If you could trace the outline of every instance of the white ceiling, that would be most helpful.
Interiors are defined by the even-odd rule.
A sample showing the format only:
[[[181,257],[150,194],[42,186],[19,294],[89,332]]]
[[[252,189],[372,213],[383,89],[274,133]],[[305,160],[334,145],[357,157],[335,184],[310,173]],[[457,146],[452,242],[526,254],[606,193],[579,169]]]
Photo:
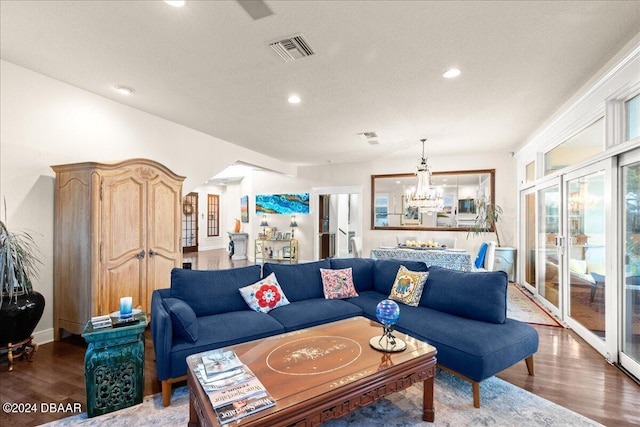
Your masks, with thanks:
[[[222,139],[286,161],[302,164],[371,160],[402,151],[420,153],[420,138],[428,138],[427,154],[457,154],[489,149],[512,151],[521,144],[640,30],[640,1],[492,1],[265,1],[274,14],[255,21],[236,1],[189,1],[180,9],[159,1],[0,1],[0,51],[2,59]],[[268,43],[301,32],[318,54],[286,64],[268,47]],[[372,146],[356,134],[365,131],[378,132],[380,145]],[[125,98],[112,89],[117,84],[132,86],[136,94]],[[443,80],[442,73],[455,65],[463,74],[455,80]],[[286,101],[291,92],[299,94],[303,102],[293,106]]]

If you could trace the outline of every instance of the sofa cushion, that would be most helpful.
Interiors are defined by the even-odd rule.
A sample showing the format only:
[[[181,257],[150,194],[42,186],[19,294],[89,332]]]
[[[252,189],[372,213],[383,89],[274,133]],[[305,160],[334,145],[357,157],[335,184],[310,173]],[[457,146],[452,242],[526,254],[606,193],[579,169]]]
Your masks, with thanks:
[[[252,310],[266,313],[275,308],[289,304],[289,302],[282,290],[273,272],[270,275],[256,283],[239,289],[240,293],[247,304]]]
[[[507,275],[504,271],[484,272],[465,272],[433,266],[429,270],[429,276],[426,282],[420,305],[447,313],[481,321],[501,324],[505,322],[507,309],[507,290],[508,282]]]
[[[352,304],[356,305],[362,309],[364,316],[374,321],[378,322],[376,314],[376,309],[378,304],[383,300],[387,299],[389,295],[384,295],[376,291],[366,291],[360,292],[358,297],[354,298],[347,299],[346,301]]]
[[[355,288],[358,293],[365,291],[372,290],[374,281],[373,274],[373,267],[376,261],[369,258],[334,258],[330,259],[331,269],[337,269],[352,268],[352,275]]]
[[[175,378],[186,375],[187,370],[186,357],[193,354],[262,338],[285,332],[283,326],[268,314],[247,310],[246,305],[244,310],[199,317],[198,320],[200,333],[197,341],[193,343],[174,337],[174,341],[171,349],[170,360],[171,371],[170,378]]]
[[[404,260],[386,259],[375,260],[373,268],[374,284],[374,290],[385,295],[389,295],[399,269],[401,265],[412,271],[428,271],[429,269],[424,262]]]
[[[263,276],[265,277],[274,272],[280,285],[290,302],[294,302],[314,298],[324,298],[320,268],[330,268],[330,261],[326,259],[321,261],[297,264],[287,264],[265,263],[263,270]]]
[[[183,300],[175,298],[164,298],[163,301],[165,307],[170,314],[174,333],[179,337],[193,343],[198,339],[199,333],[199,325],[195,314],[190,306]]]
[[[536,352],[538,347],[538,333],[534,328],[525,323],[510,319],[501,324],[482,322],[441,312],[423,307],[402,306],[399,319],[395,326],[397,330],[429,343],[437,348],[437,363],[477,382],[490,377]]]
[[[321,268],[320,271],[323,284],[323,291],[326,299],[341,299],[359,296],[355,289],[352,274],[352,269],[351,267],[343,269],[325,269]]]
[[[419,304],[425,283],[429,274],[428,272],[416,272],[408,270],[403,264],[398,271],[392,289],[388,298],[411,306],[416,306]]]
[[[286,306],[275,309],[269,312],[269,316],[271,316],[285,327],[287,331],[297,330],[348,318],[356,316],[362,315],[362,311],[359,307],[344,300],[334,299],[328,299],[322,298],[310,299],[294,302]]]
[[[222,270],[188,270],[174,268],[171,273],[171,288],[170,296],[184,300],[193,310],[197,317],[233,311],[247,310],[246,304],[239,292],[239,288],[255,283],[260,279],[260,266],[253,266]]]

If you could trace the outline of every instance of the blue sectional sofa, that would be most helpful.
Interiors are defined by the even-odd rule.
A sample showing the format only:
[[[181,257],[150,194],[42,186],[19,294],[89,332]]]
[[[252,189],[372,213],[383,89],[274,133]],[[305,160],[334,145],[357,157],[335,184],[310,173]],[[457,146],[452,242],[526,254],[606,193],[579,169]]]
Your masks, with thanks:
[[[375,313],[377,304],[389,295],[400,265],[414,271],[430,271],[418,307],[400,304],[401,312],[396,330],[432,344],[437,348],[438,366],[472,383],[474,407],[480,407],[479,383],[525,358],[529,374],[533,376],[533,355],[538,349],[538,333],[530,325],[506,317],[508,280],[505,272],[464,272],[437,267],[427,268],[423,262],[348,258],[289,265],[266,263],[263,268],[254,266],[225,270],[204,271],[173,269],[171,279],[171,288],[153,291],[151,314],[151,330],[156,360],[158,379],[162,382],[163,404],[169,406],[172,383],[185,380],[187,371],[186,357],[192,354],[356,316],[377,320]],[[250,310],[238,289],[251,284],[272,273],[273,272],[290,304],[263,313]],[[325,299],[320,269],[352,269],[353,281],[359,296],[345,299]]]

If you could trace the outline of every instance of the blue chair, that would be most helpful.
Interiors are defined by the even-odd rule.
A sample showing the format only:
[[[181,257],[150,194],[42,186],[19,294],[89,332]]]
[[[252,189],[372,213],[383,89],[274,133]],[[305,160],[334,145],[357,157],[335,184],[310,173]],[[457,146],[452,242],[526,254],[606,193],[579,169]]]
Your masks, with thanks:
[[[495,241],[488,241],[482,243],[479,248],[478,253],[473,266],[477,271],[493,271],[494,267],[495,259],[495,249],[497,245]]]

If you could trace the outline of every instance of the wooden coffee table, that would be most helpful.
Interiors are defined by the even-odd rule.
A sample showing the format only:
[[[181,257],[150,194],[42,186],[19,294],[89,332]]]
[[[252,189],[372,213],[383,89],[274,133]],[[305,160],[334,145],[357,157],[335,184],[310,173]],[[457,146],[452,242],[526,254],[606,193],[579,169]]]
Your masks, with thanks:
[[[357,317],[228,347],[234,350],[242,362],[250,367],[276,401],[275,406],[245,417],[232,425],[253,426],[316,426],[327,421],[341,417],[352,411],[369,404],[389,394],[405,389],[420,380],[424,383],[423,406],[423,420],[433,422],[435,414],[433,405],[436,350],[433,346],[400,333],[394,334],[407,343],[407,350],[395,353],[384,353],[370,348],[369,339],[382,333],[382,326],[363,317]],[[190,395],[190,413],[189,426],[219,426],[218,422],[209,400],[194,373],[194,369],[200,361],[201,353],[188,357],[188,384]]]

